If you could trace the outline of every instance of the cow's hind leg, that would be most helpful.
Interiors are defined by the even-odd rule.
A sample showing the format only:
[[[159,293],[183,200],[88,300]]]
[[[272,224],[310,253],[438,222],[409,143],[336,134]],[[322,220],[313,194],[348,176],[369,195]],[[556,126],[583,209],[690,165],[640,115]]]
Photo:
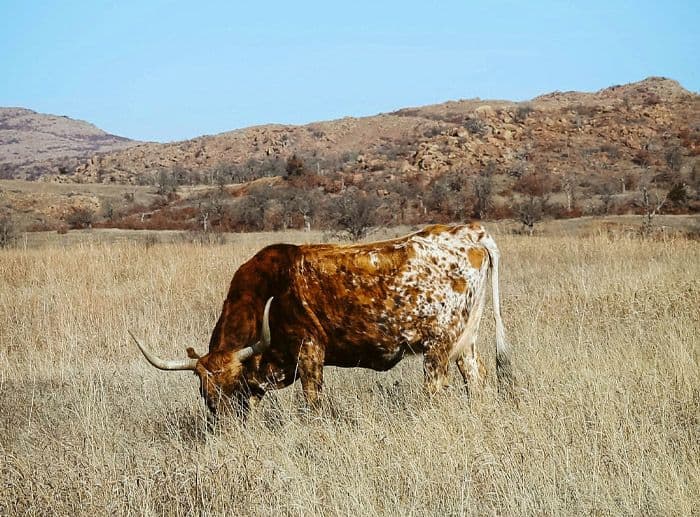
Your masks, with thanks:
[[[476,350],[476,343],[485,303],[486,293],[485,282],[476,294],[476,300],[471,308],[468,320],[467,325],[456,346],[459,353],[456,360],[457,366],[463,378],[468,394],[482,389],[485,383],[486,377],[486,370]]]
[[[298,372],[305,398],[309,407],[316,410],[319,406],[319,402],[322,388],[323,380],[324,350],[317,340],[312,338],[308,338],[303,340],[300,348],[298,360]]]
[[[483,387],[485,383],[487,371],[476,350],[475,344],[472,344],[469,351],[459,356],[456,361],[457,366],[462,376],[468,393],[475,391],[480,391]]]
[[[447,347],[439,344],[435,344],[427,346],[424,355],[424,383],[427,393],[432,396],[440,391],[448,385],[449,373],[449,356]]]

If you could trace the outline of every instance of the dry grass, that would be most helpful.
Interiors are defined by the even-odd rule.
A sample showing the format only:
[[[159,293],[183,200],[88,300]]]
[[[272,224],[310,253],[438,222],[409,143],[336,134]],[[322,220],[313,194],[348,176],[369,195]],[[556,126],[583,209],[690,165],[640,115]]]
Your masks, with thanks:
[[[0,514],[27,514],[430,515],[537,514],[692,515],[700,506],[700,247],[697,242],[515,237],[501,236],[503,310],[522,387],[517,406],[497,399],[491,384],[481,397],[466,401],[455,374],[452,391],[430,402],[422,395],[419,358],[408,359],[386,375],[362,370],[326,370],[326,409],[321,417],[302,414],[298,386],[267,396],[244,427],[229,421],[213,434],[205,434],[205,414],[192,374],[159,372],[148,366],[126,337],[129,327],[164,355],[183,357],[186,345],[203,351],[232,273],[265,239],[222,245],[105,243],[0,251]],[[493,330],[487,317],[478,345],[493,363]]]

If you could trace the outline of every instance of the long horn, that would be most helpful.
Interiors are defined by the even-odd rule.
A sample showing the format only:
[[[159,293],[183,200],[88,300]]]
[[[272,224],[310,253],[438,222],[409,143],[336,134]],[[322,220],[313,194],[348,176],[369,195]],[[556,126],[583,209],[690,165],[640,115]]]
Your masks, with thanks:
[[[263,316],[261,340],[251,346],[242,349],[236,354],[236,358],[241,362],[246,360],[253,356],[261,353],[269,347],[271,343],[271,333],[269,323],[269,312],[272,301],[274,297],[270,297],[266,303]]]
[[[165,360],[155,355],[143,346],[135,337],[129,329],[128,332],[150,364],[159,369],[168,371],[177,370],[194,370],[197,363],[197,359]]]

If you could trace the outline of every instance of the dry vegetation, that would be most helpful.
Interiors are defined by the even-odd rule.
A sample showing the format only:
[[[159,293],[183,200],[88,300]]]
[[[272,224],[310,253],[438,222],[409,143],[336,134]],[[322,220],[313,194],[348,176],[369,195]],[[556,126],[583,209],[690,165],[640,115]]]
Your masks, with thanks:
[[[260,246],[283,235],[265,235],[214,246],[183,243],[103,243],[0,250],[0,476],[0,514],[44,514],[413,515],[553,514],[690,515],[700,508],[700,314],[700,248],[695,241],[501,236],[503,308],[522,387],[517,406],[498,399],[491,384],[481,397],[467,401],[455,374],[452,391],[432,402],[422,395],[420,360],[410,358],[388,373],[326,369],[326,408],[321,417],[302,413],[298,386],[272,394],[255,411],[245,427],[229,420],[212,434],[205,433],[205,414],[194,375],[153,370],[126,338],[129,327],[164,355],[183,357],[186,345],[203,351],[234,269]],[[487,318],[478,345],[493,363],[493,331]]]
[[[55,132],[54,122],[70,125],[76,122],[49,116],[3,122],[0,108],[0,178],[39,178],[59,185],[35,186],[26,182],[0,180],[0,216],[7,215],[23,230],[42,231],[99,227],[106,228],[229,232],[276,231],[307,228],[342,231],[361,238],[367,226],[392,226],[447,222],[469,218],[518,219],[532,232],[542,219],[655,213],[692,214],[700,213],[700,96],[670,79],[652,77],[639,82],[609,87],[594,93],[555,92],[524,102],[460,100],[361,118],[346,118],[300,126],[264,125],[169,144],[118,142],[124,149],[112,152],[95,152],[78,159],[63,146],[66,156],[55,163],[44,160],[40,153],[21,154],[30,161],[20,166],[15,159],[18,123],[28,138],[42,142],[46,131]],[[70,132],[76,138],[92,134],[93,129]]]

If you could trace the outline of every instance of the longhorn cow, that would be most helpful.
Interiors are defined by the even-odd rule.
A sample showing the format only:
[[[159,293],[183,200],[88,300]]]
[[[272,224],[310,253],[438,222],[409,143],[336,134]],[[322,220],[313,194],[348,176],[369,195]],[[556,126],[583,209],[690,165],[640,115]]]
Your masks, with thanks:
[[[208,353],[201,356],[188,347],[188,359],[166,360],[157,357],[132,336],[148,361],[161,370],[193,370],[199,378],[201,394],[212,414],[231,406],[243,417],[247,414],[251,398],[260,399],[268,390],[286,387],[299,378],[308,406],[316,407],[322,387],[324,366],[361,367],[383,371],[391,368],[407,355],[423,354],[424,384],[430,394],[440,391],[447,383],[449,363],[454,360],[467,386],[479,387],[487,374],[475,346],[486,296],[489,270],[491,274],[493,312],[496,332],[496,360],[499,388],[511,388],[512,380],[509,351],[500,312],[498,279],[499,251],[495,241],[479,223],[453,225],[434,225],[400,238],[358,245],[300,245],[278,244],[264,248],[237,269],[209,343]]]

